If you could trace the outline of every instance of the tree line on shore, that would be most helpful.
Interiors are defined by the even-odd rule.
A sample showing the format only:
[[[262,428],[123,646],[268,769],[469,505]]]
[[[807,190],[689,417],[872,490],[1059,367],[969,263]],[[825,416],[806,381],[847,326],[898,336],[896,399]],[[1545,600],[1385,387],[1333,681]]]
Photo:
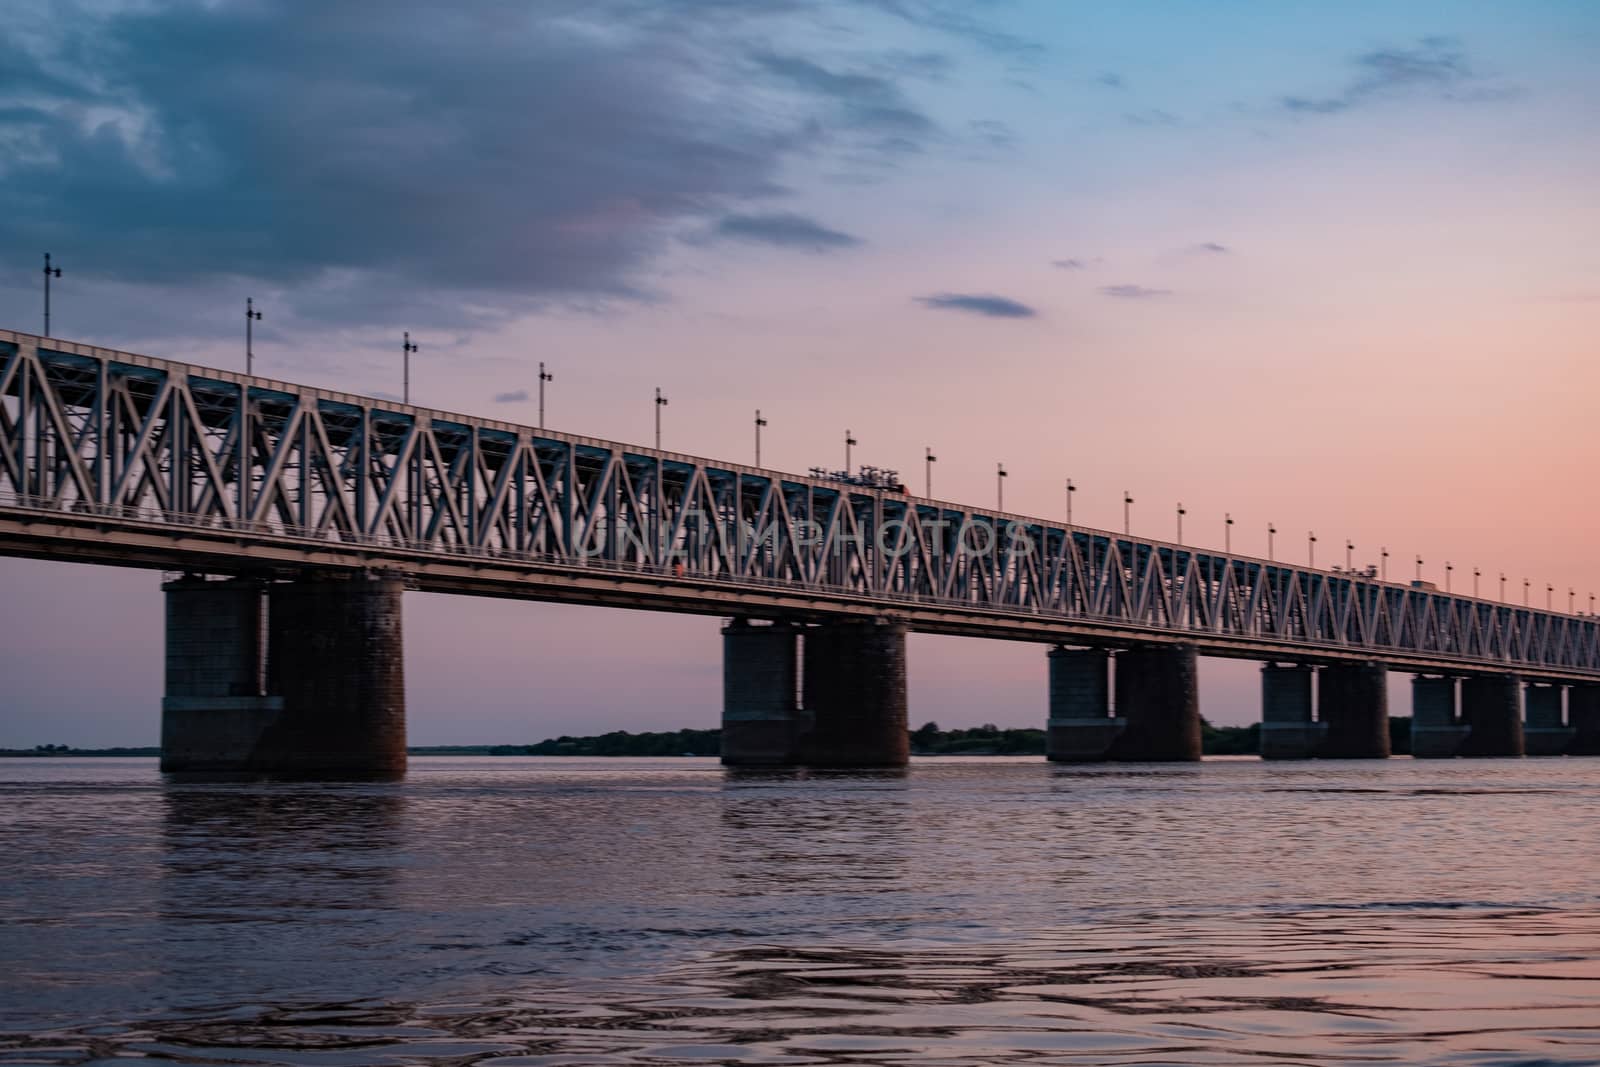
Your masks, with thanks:
[[[601,757],[716,756],[720,754],[720,729],[653,732],[614,731],[594,736],[560,736],[532,744],[444,746],[411,746],[409,755],[461,756],[570,756]],[[1003,728],[991,723],[967,729],[943,729],[931,721],[909,733],[911,752],[918,755],[1041,755],[1045,754],[1045,730],[1035,728]],[[1260,723],[1243,726],[1214,726],[1202,718],[1202,749],[1206,755],[1247,755],[1259,752]],[[2,757],[99,756],[159,756],[159,747],[79,749],[64,745],[42,745],[29,749],[0,749]],[[1390,717],[1391,748],[1395,754],[1409,754],[1410,718]]]

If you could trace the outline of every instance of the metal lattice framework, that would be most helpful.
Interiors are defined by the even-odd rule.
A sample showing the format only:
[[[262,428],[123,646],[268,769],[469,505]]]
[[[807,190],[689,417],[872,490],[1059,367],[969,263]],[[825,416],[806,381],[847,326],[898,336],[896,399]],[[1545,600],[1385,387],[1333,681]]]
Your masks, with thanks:
[[[907,496],[903,490],[792,475],[436,411],[0,330],[0,552],[82,559],[85,537],[109,546],[105,560],[116,563],[118,544],[146,546],[130,563],[179,567],[231,561],[242,571],[287,544],[314,543],[322,560],[419,572],[438,557],[487,569],[504,581],[568,582],[576,591],[595,575],[648,575],[675,588],[679,609],[753,612],[770,595],[812,594],[832,603],[905,614],[916,626],[918,611],[975,619],[965,632],[983,632],[984,619],[1025,619],[1050,640],[1091,626],[1096,634],[1191,636],[1207,647],[1243,647],[1267,654],[1363,653],[1374,658],[1600,678],[1600,627],[1594,617],[1535,610],[1374,580],[1364,575],[1308,569]]]

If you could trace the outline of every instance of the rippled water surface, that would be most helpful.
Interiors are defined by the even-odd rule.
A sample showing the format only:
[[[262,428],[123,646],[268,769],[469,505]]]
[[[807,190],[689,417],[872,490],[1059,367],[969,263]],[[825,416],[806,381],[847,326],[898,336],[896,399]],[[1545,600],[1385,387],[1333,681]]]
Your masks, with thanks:
[[[710,760],[421,759],[403,785],[164,784],[150,760],[0,760],[0,1063],[76,1063],[124,1057],[235,1064],[858,1063],[1600,1063],[1600,759],[1270,765],[1224,759],[1197,766],[1057,768],[1035,760],[928,759],[901,775],[727,773]]]

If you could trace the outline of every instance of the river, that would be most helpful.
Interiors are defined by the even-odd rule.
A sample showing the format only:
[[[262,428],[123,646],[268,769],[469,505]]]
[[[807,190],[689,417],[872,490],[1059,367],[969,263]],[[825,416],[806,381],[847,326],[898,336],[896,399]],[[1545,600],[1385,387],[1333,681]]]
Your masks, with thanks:
[[[152,759],[0,759],[0,1063],[79,1064],[133,1056],[190,1063],[389,1064],[900,1063],[937,1064],[1510,1064],[1600,1061],[1600,759],[1270,763],[1216,758],[1197,765],[1052,766],[1033,758],[919,758],[906,773],[726,772],[710,759],[414,758],[406,781],[392,784],[164,783]]]

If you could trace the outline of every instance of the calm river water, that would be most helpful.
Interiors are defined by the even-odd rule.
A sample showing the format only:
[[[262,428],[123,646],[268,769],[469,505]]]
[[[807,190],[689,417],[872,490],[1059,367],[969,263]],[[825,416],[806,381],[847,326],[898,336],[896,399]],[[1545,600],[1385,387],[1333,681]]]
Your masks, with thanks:
[[[152,760],[0,760],[0,1063],[79,1063],[134,1056],[194,1063],[388,1064],[843,1063],[1225,1063],[1496,1064],[1600,1061],[1600,759],[1277,764],[1218,759],[1197,766],[1056,768],[1031,758],[919,760],[905,775],[728,773],[709,760],[418,759],[402,785],[163,784]]]

